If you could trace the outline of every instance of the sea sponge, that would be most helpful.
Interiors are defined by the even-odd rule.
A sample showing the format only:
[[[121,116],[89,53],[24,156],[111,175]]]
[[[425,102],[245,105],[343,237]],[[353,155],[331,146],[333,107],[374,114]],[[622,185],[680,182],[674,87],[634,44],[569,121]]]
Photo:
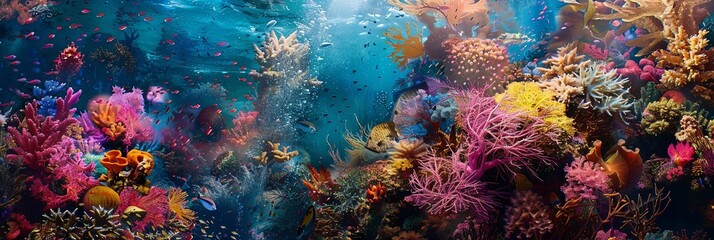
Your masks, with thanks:
[[[714,78],[714,70],[708,70],[705,65],[709,62],[708,55],[710,51],[706,49],[708,42],[706,38],[708,31],[704,30],[700,30],[697,34],[690,37],[685,30],[685,28],[680,26],[674,36],[669,38],[670,42],[666,50],[659,50],[651,54],[657,58],[657,67],[666,69],[660,81],[665,86],[669,88],[679,88],[691,83],[705,83],[710,79]]]
[[[136,170],[131,174],[134,176],[138,175],[142,175],[146,176],[150,174],[154,167],[154,158],[150,153],[136,149],[132,149],[132,150],[128,152],[126,158],[130,165],[136,166]]]
[[[408,61],[421,56],[424,55],[424,46],[422,42],[422,36],[423,32],[418,28],[417,24],[411,23],[405,23],[405,32],[400,28],[395,27],[393,28],[389,28],[383,35],[388,39],[387,44],[392,46],[393,50],[389,57],[402,69],[406,68]]]
[[[502,88],[507,76],[506,72],[510,64],[507,52],[505,48],[499,45],[495,41],[484,39],[470,38],[462,40],[453,39],[443,43],[446,49],[448,54],[444,64],[444,71],[451,83],[456,86],[463,86],[481,88],[488,87],[491,93],[499,92]]]
[[[118,175],[118,173],[124,169],[129,163],[127,159],[123,157],[121,151],[117,150],[110,150],[104,154],[104,157],[100,160],[100,164],[107,169],[109,178],[112,178]]]
[[[567,135],[572,136],[575,131],[573,124],[573,120],[565,115],[566,108],[565,104],[554,100],[553,93],[548,91],[542,91],[538,84],[533,82],[513,82],[508,85],[504,93],[497,94],[494,98],[500,105],[501,109],[511,112],[520,112],[529,117],[536,117],[542,119],[546,126],[543,130],[546,132],[554,130],[564,131]]]
[[[676,102],[671,99],[663,99],[659,101],[649,103],[644,110],[643,117],[640,124],[647,134],[657,136],[663,134],[671,134],[677,131],[677,124],[682,117],[683,111],[685,110],[683,105]]]

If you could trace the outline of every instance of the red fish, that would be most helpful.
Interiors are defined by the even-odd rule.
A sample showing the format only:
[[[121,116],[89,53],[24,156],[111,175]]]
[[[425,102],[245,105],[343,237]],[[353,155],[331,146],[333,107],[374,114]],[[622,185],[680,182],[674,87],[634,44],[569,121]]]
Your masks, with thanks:
[[[222,53],[220,52],[214,52],[213,56],[217,57],[222,55]]]
[[[142,11],[138,13],[138,17],[139,15],[140,17],[145,15],[147,13],[144,11]]]
[[[38,79],[32,79],[34,80],[27,81],[26,84],[35,85],[39,84],[40,83],[42,82]]]
[[[9,55],[5,57],[5,60],[10,61],[16,59],[16,55]]]
[[[174,20],[170,17],[168,17],[164,19],[164,22],[167,23],[172,21]]]
[[[43,44],[43,49],[48,49],[53,47],[53,44],[52,43],[48,43],[44,45]]]
[[[175,42],[169,39],[166,39],[165,42],[170,45],[175,45]]]
[[[82,14],[86,14],[90,13],[90,10],[85,8],[86,9],[82,9],[81,12]]]
[[[31,95],[28,94],[20,91],[18,90],[14,90],[16,91],[16,95],[22,98],[27,99],[31,98]]]
[[[193,107],[192,108],[196,109],[200,108],[201,105],[199,104],[195,104],[191,106]]]
[[[20,64],[21,62],[17,60],[13,61],[10,63],[10,65],[15,66]]]
[[[121,31],[122,31],[126,29],[128,27],[124,25],[122,25],[117,29]]]
[[[78,23],[74,23],[70,25],[69,28],[72,29],[76,29],[82,26],[83,25]]]
[[[153,19],[152,17],[145,17],[143,20],[147,22],[150,21],[154,20]]]
[[[115,41],[115,37],[111,36],[108,38],[107,38],[106,42],[112,42],[114,39]]]
[[[48,37],[48,39],[53,39],[55,36],[55,34],[49,34]]]
[[[101,18],[101,17],[105,16],[105,13],[101,12],[96,15],[97,18]]]
[[[223,47],[229,45],[228,42],[224,41],[220,41],[222,42],[218,42],[216,45],[216,46]]]

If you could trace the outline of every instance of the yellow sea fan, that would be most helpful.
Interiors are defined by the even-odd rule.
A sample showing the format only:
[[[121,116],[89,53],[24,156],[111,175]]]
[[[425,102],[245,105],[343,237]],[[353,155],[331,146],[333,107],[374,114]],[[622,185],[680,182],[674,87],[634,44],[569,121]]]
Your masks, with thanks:
[[[565,115],[566,108],[565,104],[554,100],[554,94],[549,91],[543,91],[536,82],[515,82],[508,85],[506,91],[495,96],[495,100],[501,104],[501,108],[513,112],[521,112],[525,113],[529,116],[539,118],[543,120],[545,124],[549,126],[545,131],[549,131],[553,128],[561,129],[570,136],[575,132],[573,125],[573,120]]]
[[[188,194],[180,189],[178,188],[170,188],[168,195],[168,205],[170,210],[174,215],[175,218],[182,221],[191,222],[195,220],[196,216],[195,212],[185,207],[187,200]]]
[[[393,50],[389,57],[402,69],[406,68],[409,59],[420,57],[424,54],[424,46],[422,42],[422,37],[423,31],[419,30],[417,24],[411,23],[405,23],[406,27],[404,31],[400,28],[389,28],[383,35],[388,38],[387,44],[393,47]]]

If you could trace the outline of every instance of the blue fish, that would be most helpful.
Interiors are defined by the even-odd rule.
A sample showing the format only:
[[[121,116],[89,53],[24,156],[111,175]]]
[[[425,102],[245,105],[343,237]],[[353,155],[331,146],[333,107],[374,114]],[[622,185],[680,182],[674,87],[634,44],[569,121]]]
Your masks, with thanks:
[[[206,196],[199,194],[198,200],[205,209],[209,211],[213,211],[217,210],[217,207],[214,201],[210,198]]]

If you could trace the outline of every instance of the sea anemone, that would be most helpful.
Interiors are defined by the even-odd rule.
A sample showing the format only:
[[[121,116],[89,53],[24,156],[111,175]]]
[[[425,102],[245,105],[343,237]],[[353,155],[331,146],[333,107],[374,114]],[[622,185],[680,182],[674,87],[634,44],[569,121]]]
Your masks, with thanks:
[[[693,160],[694,148],[688,143],[680,143],[675,144],[671,144],[668,148],[668,154],[670,158],[677,166],[682,167],[686,165]]]

